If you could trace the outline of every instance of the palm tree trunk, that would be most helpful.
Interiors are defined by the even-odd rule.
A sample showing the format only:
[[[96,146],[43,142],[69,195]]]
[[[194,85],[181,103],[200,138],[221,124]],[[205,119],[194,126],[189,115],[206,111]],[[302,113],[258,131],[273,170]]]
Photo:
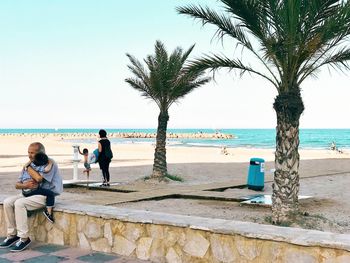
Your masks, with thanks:
[[[156,146],[155,150],[154,159],[153,172],[151,177],[154,178],[160,178],[164,177],[167,173],[166,151],[166,137],[167,125],[169,118],[168,112],[166,111],[164,112],[160,112],[159,116],[158,117],[158,124],[156,140]]]
[[[297,91],[281,94],[276,97],[274,106],[277,116],[276,139],[275,166],[272,200],[272,221],[276,224],[287,223],[293,220],[298,212],[299,205],[298,201],[299,185],[299,163],[300,159],[298,151],[299,143],[299,120],[304,108],[299,89]]]

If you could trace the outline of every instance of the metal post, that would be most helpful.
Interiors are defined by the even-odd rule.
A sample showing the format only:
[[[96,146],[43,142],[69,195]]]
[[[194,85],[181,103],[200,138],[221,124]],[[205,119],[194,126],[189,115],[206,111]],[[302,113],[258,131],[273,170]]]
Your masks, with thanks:
[[[78,165],[80,161],[79,156],[79,152],[78,147],[80,146],[76,145],[71,146],[73,147],[74,154],[73,157],[73,179],[74,181],[78,181]]]

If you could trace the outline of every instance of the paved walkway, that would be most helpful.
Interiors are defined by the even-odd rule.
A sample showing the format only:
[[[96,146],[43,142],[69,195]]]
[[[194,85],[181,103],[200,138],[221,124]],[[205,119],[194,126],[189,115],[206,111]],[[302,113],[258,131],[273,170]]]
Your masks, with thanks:
[[[130,258],[123,257],[115,254],[97,252],[64,246],[46,244],[35,242],[33,242],[27,250],[20,252],[13,253],[8,249],[0,249],[0,263],[18,262],[29,263],[35,263],[39,262],[52,263],[60,262],[65,263],[81,263],[86,262],[101,263],[105,262],[112,263],[146,263],[151,261],[146,261]]]
[[[242,164],[239,168],[240,173],[227,182],[216,182],[201,184],[165,184],[146,184],[143,182],[136,182],[125,184],[112,184],[111,187],[100,187],[99,184],[90,184],[90,190],[83,195],[75,194],[73,189],[67,191],[59,198],[62,200],[73,200],[83,203],[102,205],[116,205],[121,203],[142,201],[149,200],[158,200],[170,198],[179,198],[202,199],[229,201],[245,201],[241,198],[249,193],[245,187],[247,178],[246,171],[242,171],[247,169],[246,164]],[[312,160],[312,162],[307,160],[303,161],[303,169],[300,170],[300,179],[305,178],[345,174],[350,172],[349,167],[340,167],[336,165],[337,159],[332,160],[334,164],[330,168],[325,170],[322,165],[318,166],[317,163],[322,163],[330,160]],[[265,175],[265,183],[273,182],[273,173],[269,171]],[[236,192],[223,192],[229,188],[236,188]],[[267,165],[271,168],[274,164],[270,161]],[[103,191],[103,195],[98,195],[97,191]],[[256,192],[250,191],[252,195]]]

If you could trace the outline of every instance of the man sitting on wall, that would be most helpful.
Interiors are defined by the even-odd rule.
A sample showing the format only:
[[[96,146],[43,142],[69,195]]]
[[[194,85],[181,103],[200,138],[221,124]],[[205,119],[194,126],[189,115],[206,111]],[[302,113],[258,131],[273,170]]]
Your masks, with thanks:
[[[0,248],[7,248],[11,247],[11,252],[18,252],[27,248],[31,242],[29,235],[28,220],[27,211],[31,211],[46,207],[46,196],[40,195],[33,195],[25,198],[23,194],[18,195],[9,197],[5,199],[3,205],[4,209],[4,213],[7,229],[7,238],[0,244]],[[28,181],[16,183],[16,189],[36,189],[40,183],[40,188],[50,190],[58,196],[63,190],[63,185],[61,176],[60,176],[57,164],[51,159],[52,165],[51,169],[43,174],[36,171],[31,167],[27,165],[27,171],[33,179]],[[45,148],[41,143],[36,142],[29,145],[28,150],[28,155],[30,162],[34,160],[34,156],[38,153],[45,153]]]

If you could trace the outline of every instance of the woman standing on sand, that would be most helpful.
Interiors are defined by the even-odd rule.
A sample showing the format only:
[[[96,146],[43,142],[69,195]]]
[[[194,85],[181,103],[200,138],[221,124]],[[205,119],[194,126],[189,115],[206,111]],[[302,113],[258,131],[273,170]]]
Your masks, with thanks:
[[[98,160],[99,166],[102,171],[103,178],[103,182],[101,186],[110,186],[110,182],[109,165],[113,156],[113,155],[110,142],[107,137],[107,133],[105,130],[101,129],[99,132],[99,136],[100,140],[98,142],[98,149],[99,153]]]

